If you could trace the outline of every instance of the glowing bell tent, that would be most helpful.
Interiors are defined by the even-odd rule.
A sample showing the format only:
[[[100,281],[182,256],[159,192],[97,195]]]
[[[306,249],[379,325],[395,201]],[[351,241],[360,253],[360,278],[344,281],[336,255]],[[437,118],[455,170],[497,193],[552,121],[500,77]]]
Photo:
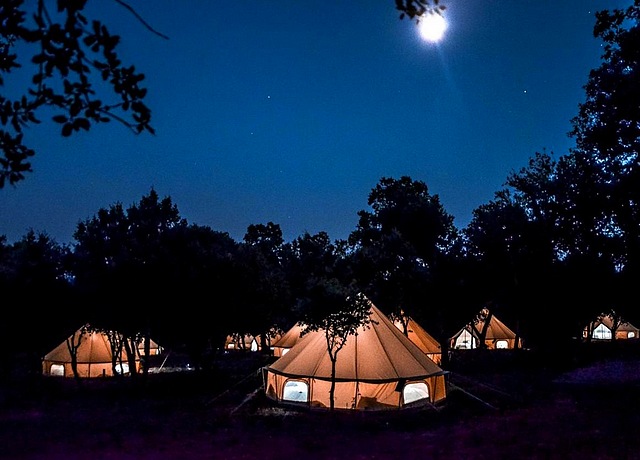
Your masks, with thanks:
[[[373,410],[401,409],[435,403],[446,399],[445,372],[436,364],[415,344],[410,340],[370,301],[371,324],[358,329],[357,334],[349,336],[343,348],[338,353],[336,363],[334,409]],[[321,330],[307,333],[284,355],[263,369],[265,395],[276,402],[318,408],[330,408],[331,362],[327,349],[325,333]]]
[[[273,355],[276,357],[280,357],[287,353],[297,342],[301,340],[301,336],[303,329],[303,325],[297,323],[275,341],[272,343]]]
[[[224,348],[225,351],[236,350],[249,351],[256,352],[262,350],[262,335],[255,336],[249,333],[231,333],[226,338]],[[272,344],[280,338],[280,334],[274,328],[265,335],[266,342],[266,346],[272,349]]]
[[[88,378],[113,376],[112,355],[112,348],[107,334],[103,332],[92,331],[89,326],[83,326],[43,357],[42,362],[43,375],[51,376],[74,377],[72,366],[72,359],[70,349],[72,344],[79,344],[76,351],[77,363],[77,369],[79,377]],[[123,374],[129,373],[129,364],[124,349],[117,365],[117,371]],[[136,373],[140,368],[140,358],[136,355]],[[158,344],[152,343],[151,349],[159,352]]]
[[[494,315],[491,316],[485,337],[485,344],[487,349],[511,349],[518,348],[516,345],[516,334],[500,320]],[[450,345],[451,349],[472,349],[479,348],[479,337],[474,329],[469,323],[457,332],[450,340]],[[485,321],[481,319],[475,321],[475,329],[480,332],[484,327]],[[481,312],[481,317],[486,318],[490,312],[485,307]],[[522,339],[518,339],[520,348],[522,345]]]
[[[612,314],[602,314],[595,320],[589,323],[583,330],[583,339],[587,340],[590,332],[592,341],[609,341],[614,339],[617,340],[636,339],[640,338],[640,330],[630,323],[622,319],[617,320],[619,321],[618,327],[615,330],[615,337],[613,333],[614,327],[614,319]]]
[[[225,343],[225,350],[236,350],[259,351],[261,347],[257,338],[250,334],[243,334],[235,333],[227,336]]]

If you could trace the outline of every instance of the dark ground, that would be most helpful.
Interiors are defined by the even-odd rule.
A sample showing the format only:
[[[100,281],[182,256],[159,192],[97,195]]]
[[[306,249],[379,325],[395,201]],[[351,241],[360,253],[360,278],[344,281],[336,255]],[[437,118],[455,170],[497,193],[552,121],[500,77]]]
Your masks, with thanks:
[[[135,383],[132,378],[84,381],[79,384],[72,379],[42,377],[16,378],[0,387],[0,459],[125,459],[344,459],[508,459],[640,459],[640,354],[635,350],[640,344],[626,350],[593,354],[558,365],[553,358],[521,354],[503,359],[467,356],[451,364],[448,397],[444,404],[419,410],[383,412],[341,412],[293,410],[275,406],[262,395],[259,368],[266,362],[253,353],[228,354],[220,358],[216,372],[206,374],[186,371],[150,375],[146,383]]]

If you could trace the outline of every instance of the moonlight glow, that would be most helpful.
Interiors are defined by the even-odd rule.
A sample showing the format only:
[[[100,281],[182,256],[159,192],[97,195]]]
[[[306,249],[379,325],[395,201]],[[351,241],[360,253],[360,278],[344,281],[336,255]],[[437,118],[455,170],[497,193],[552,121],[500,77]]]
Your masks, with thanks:
[[[440,14],[434,13],[428,13],[421,18],[418,24],[419,33],[424,40],[430,42],[439,42],[442,38],[447,27],[446,20]]]

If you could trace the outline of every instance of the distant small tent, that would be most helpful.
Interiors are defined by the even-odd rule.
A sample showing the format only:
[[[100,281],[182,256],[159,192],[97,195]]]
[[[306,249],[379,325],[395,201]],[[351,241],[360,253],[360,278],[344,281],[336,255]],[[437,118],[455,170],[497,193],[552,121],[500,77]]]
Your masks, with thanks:
[[[337,355],[335,379],[334,408],[354,410],[381,410],[400,409],[442,401],[446,398],[445,372],[397,328],[373,303],[369,302],[371,307],[370,314],[371,324],[358,329],[357,333],[348,337],[346,343]],[[302,405],[314,408],[330,407],[331,365],[324,330],[308,332],[289,351],[263,370],[265,394],[271,399],[281,403]]]
[[[512,349],[521,347],[523,343],[521,338],[518,339],[519,344],[516,344],[516,334],[500,320],[492,313],[486,333],[485,340],[486,349]],[[475,331],[469,322],[450,339],[450,348],[459,350],[462,349],[472,349],[479,348],[479,337],[476,331],[480,331],[484,328],[485,322],[484,318],[489,317],[489,310],[485,307],[478,317],[473,320],[475,327]]]
[[[226,351],[233,350],[240,350],[256,352],[262,350],[262,335],[253,336],[251,333],[231,333],[226,338],[224,348]],[[272,328],[265,336],[267,347],[272,348],[272,344],[279,339],[281,335],[276,328]]]
[[[64,341],[43,357],[42,364],[43,375],[52,376],[74,377],[70,348],[71,344],[79,344],[76,352],[77,362],[77,369],[79,377],[88,378],[113,376],[112,351],[109,339],[106,333],[93,331],[87,324],[76,331]],[[129,366],[126,353],[123,349],[115,371],[123,374],[129,374]],[[136,356],[136,372],[140,370],[140,359]]]
[[[233,350],[258,351],[261,349],[260,344],[256,337],[250,334],[233,333],[227,336],[225,343],[225,350]]]
[[[408,318],[407,329],[408,338],[414,343],[431,359],[437,364],[441,365],[442,355],[441,346],[438,341],[434,338],[412,318]],[[404,327],[401,320],[395,320],[394,323],[398,329],[404,333]]]
[[[272,343],[273,355],[276,357],[280,357],[287,353],[298,341],[300,341],[302,332],[304,328],[300,323],[297,323],[276,340]]]
[[[591,331],[591,340],[600,341],[609,340],[613,340],[614,318],[613,314],[609,313],[607,314],[602,314],[595,320],[589,323],[583,330],[583,339],[587,339],[589,336],[589,331]],[[640,330],[630,323],[620,318],[619,320],[619,324],[615,331],[615,340],[637,339],[640,338]]]

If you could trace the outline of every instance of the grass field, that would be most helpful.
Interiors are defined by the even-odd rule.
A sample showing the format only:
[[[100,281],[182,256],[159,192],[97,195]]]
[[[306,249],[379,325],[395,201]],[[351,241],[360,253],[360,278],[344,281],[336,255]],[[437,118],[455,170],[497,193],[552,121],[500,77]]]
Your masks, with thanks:
[[[78,383],[71,379],[35,377],[11,380],[0,388],[0,459],[277,459],[288,458],[321,459],[453,459],[640,459],[640,357],[628,352],[620,356],[595,356],[568,366],[546,366],[541,360],[509,361],[504,363],[458,362],[449,375],[448,399],[443,405],[415,411],[343,412],[293,410],[275,406],[262,395],[259,369],[266,360],[250,353],[223,357],[214,373],[178,372],[152,375],[143,383],[127,379],[100,379]]]

